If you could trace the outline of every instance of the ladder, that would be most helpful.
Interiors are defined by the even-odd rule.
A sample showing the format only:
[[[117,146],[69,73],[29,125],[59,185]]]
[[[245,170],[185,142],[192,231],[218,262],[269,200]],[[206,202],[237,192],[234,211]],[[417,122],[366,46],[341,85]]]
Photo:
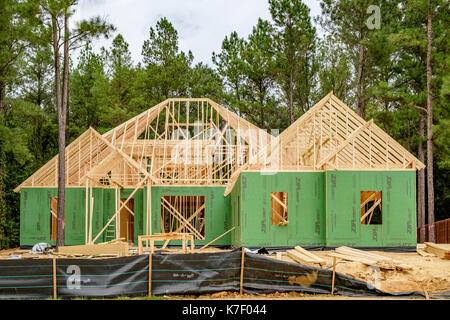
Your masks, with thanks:
[[[105,242],[111,241],[116,239],[116,220],[118,219],[114,219],[108,226],[106,230],[104,231],[106,232],[105,237]]]

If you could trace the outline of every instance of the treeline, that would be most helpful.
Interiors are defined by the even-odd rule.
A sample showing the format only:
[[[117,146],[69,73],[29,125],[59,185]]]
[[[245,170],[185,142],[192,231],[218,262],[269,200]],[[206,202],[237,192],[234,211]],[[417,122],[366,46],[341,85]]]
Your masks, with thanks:
[[[450,216],[445,209],[450,207],[449,181],[450,177],[449,62],[449,2],[442,0],[375,1],[357,0],[321,0],[322,15],[314,21],[307,6],[301,0],[269,0],[270,20],[257,19],[250,35],[229,34],[223,40],[221,50],[212,53],[213,65],[194,63],[193,53],[180,51],[178,32],[167,18],[161,18],[149,31],[141,51],[142,61],[133,61],[126,40],[115,27],[99,17],[77,22],[73,29],[65,29],[64,19],[69,19],[76,9],[77,0],[0,0],[0,248],[17,246],[19,242],[19,195],[12,190],[58,153],[58,106],[65,106],[66,123],[65,142],[70,143],[90,126],[102,133],[170,97],[209,97],[263,129],[284,129],[331,91],[366,119],[371,119],[425,163],[432,163],[431,182],[427,187],[425,171],[418,174],[418,222],[424,224],[432,209],[436,221]],[[102,36],[114,39],[110,47],[94,52],[91,43]],[[76,49],[81,50],[77,59],[70,59]]]

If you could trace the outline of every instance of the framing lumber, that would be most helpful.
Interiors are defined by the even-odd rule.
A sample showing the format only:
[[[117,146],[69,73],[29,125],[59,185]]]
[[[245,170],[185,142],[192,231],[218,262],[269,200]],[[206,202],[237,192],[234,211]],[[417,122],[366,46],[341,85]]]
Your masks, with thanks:
[[[123,188],[134,188],[144,176],[155,185],[226,185],[225,195],[229,194],[240,173],[245,170],[288,170],[292,171],[355,170],[417,170],[425,167],[422,163],[388,135],[371,120],[366,121],[330,92],[276,138],[208,98],[178,98],[168,99],[132,118],[101,136],[91,127],[66,147],[66,187],[85,187],[88,178],[90,187],[110,187],[113,183]],[[18,193],[22,187],[56,187],[57,160],[55,156],[14,190]],[[234,130],[233,139],[229,139],[227,130]],[[171,154],[178,154],[183,159],[174,158]]]
[[[116,254],[120,256],[127,256],[129,247],[127,242],[118,242],[117,243],[101,244],[80,245],[70,246],[63,246],[58,248],[58,254],[67,254],[74,255],[79,254],[87,256],[93,256],[103,254]]]
[[[206,248],[210,245],[224,236],[235,229],[235,227],[234,227],[230,229],[214,239],[200,248],[199,251],[204,249]]]
[[[303,254],[309,257],[321,265],[326,265],[327,263],[325,260],[314,254],[310,252],[299,246],[295,246],[294,249],[295,250],[302,254]]]
[[[305,264],[312,263],[319,263],[318,261],[306,255],[301,253],[296,250],[287,250],[286,252],[287,256],[299,263]]]
[[[437,244],[429,242],[425,242],[425,251],[433,254],[441,258],[441,259],[445,259],[450,260],[450,244]]]
[[[366,265],[372,266],[376,266],[377,265],[377,261],[366,258],[349,255],[333,252],[330,252],[326,254],[329,256],[334,257],[349,261],[358,262],[362,263]]]
[[[388,257],[361,250],[356,249],[344,246],[335,249],[338,254],[345,255],[348,257],[353,257],[370,260],[374,262],[376,266],[385,269],[390,269],[411,270],[412,266],[405,264],[401,262]]]

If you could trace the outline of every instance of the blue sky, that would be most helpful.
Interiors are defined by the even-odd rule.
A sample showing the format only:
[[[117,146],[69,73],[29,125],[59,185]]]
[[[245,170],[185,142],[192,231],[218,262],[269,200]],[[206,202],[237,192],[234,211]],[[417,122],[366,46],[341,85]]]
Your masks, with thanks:
[[[270,19],[270,15],[267,0],[125,0],[80,0],[76,13],[72,21],[89,18],[98,15],[105,18],[117,27],[117,33],[121,33],[129,44],[129,48],[135,63],[141,61],[141,50],[144,40],[148,38],[149,28],[154,25],[162,17],[166,17],[178,31],[180,49],[184,51],[192,50],[194,57],[194,63],[203,62],[212,66],[211,57],[213,51],[220,51],[222,40],[233,31],[237,31],[240,37],[245,37],[249,34],[259,18]],[[320,15],[321,11],[318,0],[303,0],[311,8],[311,16]],[[98,49],[103,46],[109,47],[111,43],[111,40],[101,40],[94,44],[94,48]]]

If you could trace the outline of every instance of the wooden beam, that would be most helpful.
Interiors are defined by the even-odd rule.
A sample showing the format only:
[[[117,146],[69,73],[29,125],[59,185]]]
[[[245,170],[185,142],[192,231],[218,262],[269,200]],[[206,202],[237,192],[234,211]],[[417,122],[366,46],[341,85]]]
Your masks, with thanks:
[[[377,200],[371,208],[361,217],[360,222],[362,222],[370,213],[374,211],[377,206],[381,203],[381,199],[380,199],[378,200]]]
[[[343,149],[350,143],[352,142],[353,138],[357,136],[359,134],[364,130],[373,124],[373,120],[371,120],[361,126],[356,130],[350,134],[348,138],[342,143],[339,146],[335,151],[330,154],[317,165],[316,164],[316,168],[320,168],[321,167],[330,160],[339,152]]]
[[[210,245],[224,236],[236,228],[234,227],[232,227],[232,228],[222,234],[211,241],[200,248],[199,251],[204,249]]]

